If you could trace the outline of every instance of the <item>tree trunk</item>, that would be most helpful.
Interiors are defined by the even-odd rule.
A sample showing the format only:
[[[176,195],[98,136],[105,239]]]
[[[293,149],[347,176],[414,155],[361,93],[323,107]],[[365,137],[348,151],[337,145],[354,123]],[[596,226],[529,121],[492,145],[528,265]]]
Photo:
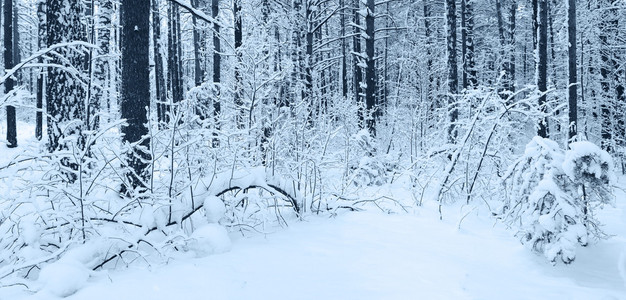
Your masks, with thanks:
[[[538,22],[539,26],[537,41],[538,47],[537,76],[536,80],[539,92],[541,93],[538,103],[542,112],[547,113],[546,102],[547,80],[547,33],[548,21],[547,0],[538,0],[539,2],[538,12],[539,18]],[[548,125],[548,118],[543,116],[539,123],[538,136],[545,138],[549,138]]]
[[[43,130],[43,100],[45,91],[44,90],[45,75],[47,72],[47,68],[41,68],[38,75],[37,80],[37,85],[36,106],[37,110],[36,115],[36,122],[35,135],[38,140],[42,140]],[[46,37],[47,33],[46,26],[46,12],[45,1],[39,1],[37,4],[38,30],[38,48],[42,49],[46,48],[47,39]],[[44,63],[44,59],[41,57],[38,59],[39,63]]]
[[[447,51],[448,61],[447,65],[448,69],[448,113],[449,117],[448,138],[449,143],[455,144],[458,134],[456,128],[456,123],[458,119],[458,109],[456,103],[456,96],[458,93],[458,80],[456,48],[457,39],[456,32],[456,7],[455,0],[446,0],[447,37]]]
[[[48,119],[48,147],[51,152],[62,148],[66,149],[68,145],[61,144],[60,139],[73,135],[78,135],[78,147],[82,149],[84,140],[82,135],[84,124],[75,125],[65,128],[69,123],[76,120],[84,121],[86,92],[83,84],[66,71],[60,68],[49,68],[46,87],[46,96]],[[47,0],[47,45],[49,46],[70,41],[86,41],[86,33],[81,23],[81,5],[78,1]],[[84,67],[84,56],[64,47],[57,50],[60,56],[50,56],[50,64],[68,65],[80,70]]]
[[[220,31],[220,27],[218,23],[214,23],[213,44],[214,49],[213,54],[213,81],[216,88],[216,94],[214,95],[213,102],[214,113],[215,127],[213,146],[216,147],[219,145],[219,141],[217,138],[217,132],[220,128],[219,120],[221,112],[220,92],[221,88],[220,86],[221,82],[221,43],[219,35]],[[219,0],[212,0],[212,15],[213,19],[217,20],[219,13]]]
[[[130,186],[125,188],[146,188],[146,183],[149,177],[147,161],[151,159],[148,151],[150,144],[148,127],[146,127],[148,111],[150,104],[149,57],[149,33],[150,1],[122,0],[121,27],[121,46],[122,62],[121,75],[122,81],[120,108],[122,118],[127,120],[128,126],[122,127],[123,141],[133,145],[133,152],[128,155],[127,162],[132,171],[126,174]]]
[[[568,92],[569,114],[569,119],[568,142],[572,142],[576,140],[578,122],[577,113],[577,56],[576,45],[577,47],[576,38],[576,0],[568,0],[568,39],[569,43],[568,48],[568,61],[569,79]]]
[[[511,0],[509,12],[509,47],[508,51],[509,57],[509,64],[508,68],[509,74],[509,83],[508,90],[511,92],[515,92],[516,64],[516,17],[517,5],[516,0]]]
[[[13,49],[14,51],[13,42],[13,0],[4,0],[4,66],[6,70],[12,69],[14,65],[13,58]],[[7,147],[12,148],[17,147],[16,116],[15,106],[8,105],[6,108],[7,122]],[[12,78],[8,78],[4,83],[5,89],[5,94],[9,94],[14,88],[14,81]]]
[[[363,76],[362,71],[360,64],[361,56],[361,35],[359,10],[360,4],[360,0],[353,0],[353,22],[356,26],[353,26],[353,53],[356,55],[353,55],[353,63],[354,81],[353,85],[355,101],[359,108],[359,125],[361,129],[365,128],[365,112],[361,110],[363,105],[362,100],[361,85],[363,80]]]
[[[379,110],[376,101],[377,82],[375,60],[375,0],[367,0],[367,14],[365,18],[366,28],[366,34],[367,38],[365,43],[366,45],[366,91],[365,95],[367,113],[372,115],[367,118],[367,128],[372,136],[376,136],[376,122],[379,117]]]
[[[305,41],[306,43],[305,50],[306,48],[305,65],[305,84],[304,95],[303,99],[308,102],[311,110],[309,113],[309,122],[312,122],[311,118],[313,114],[313,108],[316,104],[312,103],[311,98],[313,87],[312,69],[313,61],[313,39],[314,35],[313,28],[317,25],[313,23],[313,17],[311,8],[311,4],[306,1],[305,15],[306,33]]]
[[[94,70],[92,96],[90,103],[91,107],[96,114],[93,122],[94,128],[98,127],[100,122],[97,115],[100,111],[101,105],[103,100],[109,101],[110,93],[107,82],[109,75],[110,68],[109,47],[111,36],[111,17],[113,14],[113,4],[111,0],[99,0],[96,27],[98,39],[96,44],[100,47],[97,50],[97,55],[94,62],[95,66]]]
[[[193,39],[194,49],[193,47],[194,55],[194,76],[195,86],[200,86],[204,80],[204,69],[202,68],[200,52],[203,47],[201,32],[197,27],[197,23],[196,16],[194,15],[192,16],[193,30]],[[199,0],[194,0],[190,3],[195,9],[199,9]]]
[[[161,35],[161,19],[159,9],[159,0],[152,0],[151,4],[152,6],[152,19],[153,23],[152,27],[153,33],[153,40],[155,68],[155,97],[157,112],[157,120],[159,124],[166,121],[165,114],[166,110],[165,106],[167,101],[167,88],[165,80],[166,75],[164,71],[163,57]]]
[[[348,91],[347,65],[347,48],[346,33],[345,14],[343,13],[345,4],[345,0],[339,0],[339,5],[343,11],[340,15],[340,24],[341,46],[341,73],[340,77],[341,81],[341,92],[343,99],[347,99]]]
[[[234,88],[234,103],[237,109],[236,124],[239,129],[243,129],[245,126],[244,119],[245,113],[243,99],[243,76],[241,72],[242,58],[241,48],[242,44],[242,25],[241,4],[241,0],[233,0],[234,28],[234,49],[236,60],[234,70],[235,85]]]

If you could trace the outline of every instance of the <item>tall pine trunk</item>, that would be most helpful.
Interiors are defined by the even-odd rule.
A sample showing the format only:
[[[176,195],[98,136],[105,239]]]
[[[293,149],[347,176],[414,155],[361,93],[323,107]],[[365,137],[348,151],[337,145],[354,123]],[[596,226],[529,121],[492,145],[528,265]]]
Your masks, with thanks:
[[[538,24],[539,28],[537,32],[538,35],[537,40],[538,54],[537,67],[537,77],[536,79],[538,90],[541,94],[538,103],[542,112],[545,114],[547,110],[546,105],[547,77],[547,39],[548,21],[547,0],[538,0]],[[545,138],[549,137],[548,126],[548,119],[547,116],[541,119],[539,123],[538,136]]]
[[[4,0],[4,66],[6,70],[13,68],[14,64],[13,60],[14,56],[13,52],[15,48],[13,44],[14,43],[13,36],[13,28],[14,24],[13,19],[13,0]],[[11,105],[6,106],[7,126],[7,147],[12,148],[17,147],[16,114],[15,107]],[[4,83],[5,89],[5,93],[8,94],[14,89],[14,81],[12,78],[8,78]]]
[[[453,144],[456,142],[457,136],[456,123],[458,119],[458,110],[456,102],[456,97],[458,93],[458,82],[457,59],[456,51],[457,53],[456,16],[456,5],[455,0],[446,0],[447,39],[447,52],[448,60],[447,64],[448,72],[448,115],[449,119],[448,136],[448,141]]]
[[[37,110],[36,115],[36,120],[35,135],[38,140],[41,140],[43,135],[43,100],[45,91],[44,90],[45,77],[47,72],[47,68],[42,67],[38,74],[37,79],[36,106]],[[37,4],[38,30],[38,48],[42,49],[46,48],[47,39],[46,37],[47,33],[46,26],[46,1],[39,1]],[[41,56],[38,61],[43,64],[45,60]]]
[[[69,145],[60,143],[63,138],[73,135],[77,135],[78,147],[82,148],[84,140],[82,133],[84,129],[86,91],[82,83],[71,74],[62,68],[49,68],[46,86],[46,99],[48,118],[48,125],[47,129],[48,135],[48,147],[50,151],[69,148]],[[77,1],[53,0],[47,0],[47,45],[51,46],[69,41],[86,41],[86,33],[82,24],[82,14],[81,3]],[[68,48],[58,48],[59,56],[50,56],[50,63],[62,65],[84,71],[84,56]]]
[[[200,86],[204,80],[204,69],[202,68],[201,57],[200,53],[203,47],[203,33],[198,27],[197,21],[195,15],[192,16],[193,32],[193,41],[194,63],[194,78],[195,86]],[[199,0],[194,0],[190,3],[195,9],[199,9]]]
[[[568,142],[573,142],[576,137],[578,124],[577,105],[577,56],[576,30],[577,32],[576,23],[576,0],[568,0],[568,39],[569,43],[568,48],[568,60],[569,82],[568,90],[569,116]]]
[[[213,24],[214,28],[213,37],[213,81],[215,85],[216,89],[216,93],[213,99],[214,117],[215,125],[215,129],[214,136],[217,136],[217,131],[219,131],[220,127],[219,121],[221,112],[220,92],[221,88],[221,43],[219,35],[220,33],[220,27],[217,22]],[[212,10],[212,15],[213,19],[217,20],[219,13],[219,0],[212,0],[211,4]],[[213,143],[216,148],[219,144],[219,140],[216,138],[214,138]]]
[[[353,68],[354,76],[353,85],[355,101],[359,108],[359,125],[361,129],[365,127],[365,112],[362,111],[363,104],[361,86],[363,79],[362,69],[360,65],[361,59],[361,35],[359,10],[360,6],[360,0],[353,0],[353,23],[355,24],[353,27],[354,31],[353,32]]]
[[[346,28],[346,23],[344,10],[345,0],[339,0],[339,5],[342,9],[342,13],[340,15],[340,24],[341,46],[341,71],[340,75],[341,85],[341,94],[343,99],[347,99],[348,91],[347,61],[347,51]]]
[[[366,70],[365,75],[366,87],[365,96],[367,113],[372,115],[367,118],[367,128],[372,136],[376,136],[376,122],[379,117],[379,109],[376,102],[377,81],[375,59],[375,0],[367,0],[367,14],[365,18],[366,32],[367,38],[365,42],[366,48]]]
[[[462,88],[467,89],[471,87],[475,87],[477,83],[474,56],[474,30],[473,7],[473,0],[461,0],[461,17],[462,29],[461,33],[462,57]]]
[[[108,88],[108,84],[111,60],[110,55],[111,27],[111,18],[113,14],[113,5],[112,0],[98,0],[98,11],[96,17],[95,28],[97,35],[97,42],[98,47],[96,56],[94,59],[93,86],[92,93],[92,97],[90,105],[95,114],[93,122],[95,128],[99,127],[100,119],[98,116],[103,101],[110,102],[110,92]]]
[[[149,58],[149,41],[150,35],[149,31],[150,5],[149,1],[122,0],[121,27],[121,52],[122,56],[120,109],[122,118],[127,120],[128,125],[122,128],[123,141],[133,145],[132,151],[127,158],[127,164],[133,171],[126,174],[130,186],[125,188],[145,188],[149,174],[147,169],[150,158],[149,150],[150,140],[148,136],[148,128],[146,127],[148,110],[150,103]]]
[[[159,8],[159,0],[151,0],[152,9],[153,48],[155,65],[155,97],[157,112],[157,120],[159,124],[166,121],[166,117],[165,114],[166,110],[165,106],[167,101],[167,88],[165,79],[166,75],[164,71],[163,54],[163,46],[161,36],[161,18]]]
[[[235,83],[234,90],[234,103],[237,109],[236,124],[239,129],[243,129],[245,127],[244,118],[245,112],[243,98],[243,74],[241,73],[242,57],[241,49],[242,43],[242,23],[241,4],[241,0],[233,0],[234,28],[234,50],[236,59],[235,63],[234,72]]]

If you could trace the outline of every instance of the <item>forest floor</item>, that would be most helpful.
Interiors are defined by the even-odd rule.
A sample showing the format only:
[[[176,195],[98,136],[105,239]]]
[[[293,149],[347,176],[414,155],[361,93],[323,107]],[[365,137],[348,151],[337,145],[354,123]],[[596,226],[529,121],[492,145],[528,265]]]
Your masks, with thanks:
[[[288,227],[276,229],[273,233],[242,237],[238,232],[231,233],[232,250],[226,253],[201,257],[183,256],[170,260],[168,264],[149,266],[145,264],[92,273],[86,285],[66,299],[169,299],[469,299],[626,299],[626,192],[617,189],[615,207],[607,206],[597,214],[611,238],[578,250],[576,261],[570,265],[552,265],[523,246],[504,225],[492,218],[486,208],[457,205],[444,206],[444,219],[440,221],[436,203],[425,202],[423,206],[405,214],[386,214],[379,211],[345,212],[333,217],[306,215],[303,221],[290,220]],[[13,289],[0,289],[0,299],[57,299],[45,290],[32,295]],[[618,186],[626,188],[626,178],[621,178]]]

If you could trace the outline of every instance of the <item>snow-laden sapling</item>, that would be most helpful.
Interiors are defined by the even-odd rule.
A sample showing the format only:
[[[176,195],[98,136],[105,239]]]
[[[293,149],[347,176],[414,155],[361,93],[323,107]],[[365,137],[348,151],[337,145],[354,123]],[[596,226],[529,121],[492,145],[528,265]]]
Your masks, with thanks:
[[[567,264],[574,262],[577,245],[587,246],[591,238],[601,238],[603,234],[596,224],[592,210],[593,204],[610,202],[611,157],[606,153],[590,142],[578,142],[570,145],[570,150],[563,151],[556,142],[536,136],[526,147],[525,152],[521,158],[515,162],[504,177],[503,184],[507,193],[502,210],[502,216],[512,227],[518,230],[517,235],[523,243],[536,252],[543,255],[554,264],[559,260]]]
[[[357,161],[352,162],[351,169],[353,170],[354,184],[358,186],[370,186],[374,185],[379,186],[387,182],[388,173],[394,169],[393,162],[385,156],[377,155],[377,151],[375,143],[375,139],[371,136],[367,130],[361,130],[351,137],[353,138],[358,146],[357,151],[362,154],[361,158]]]

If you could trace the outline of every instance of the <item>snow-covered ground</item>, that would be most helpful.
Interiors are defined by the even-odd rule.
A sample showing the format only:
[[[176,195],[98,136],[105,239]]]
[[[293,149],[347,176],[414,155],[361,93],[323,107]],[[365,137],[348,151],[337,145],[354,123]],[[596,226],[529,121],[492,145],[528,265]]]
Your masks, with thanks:
[[[335,218],[308,217],[304,222],[292,222],[288,228],[269,235],[243,238],[233,234],[233,246],[230,252],[205,257],[172,260],[168,265],[94,273],[86,286],[68,299],[307,299],[626,299],[626,274],[620,274],[619,262],[624,273],[626,251],[624,202],[617,208],[608,208],[602,217],[607,223],[607,231],[620,235],[579,251],[577,260],[571,265],[551,266],[542,258],[527,250],[500,225],[493,226],[492,220],[477,216],[486,212],[473,211],[459,224],[461,208],[447,208],[454,217],[439,222],[434,207],[424,207],[415,214],[388,215],[377,212],[346,213]],[[24,299],[55,299],[48,292],[41,292]],[[0,294],[0,299],[11,299],[4,295]]]
[[[550,265],[543,257],[537,256],[520,244],[511,231],[495,221],[484,208],[464,206],[444,206],[444,220],[440,222],[435,203],[426,203],[411,213],[387,215],[379,211],[345,212],[334,217],[306,216],[303,221],[291,221],[288,227],[269,234],[246,237],[231,232],[232,248],[229,252],[197,258],[181,257],[170,260],[166,265],[131,264],[131,267],[91,273],[86,284],[68,299],[152,299],[395,299],[626,299],[626,194],[622,191],[616,191],[616,207],[606,207],[597,218],[606,224],[605,231],[616,236],[589,247],[578,249],[576,261],[571,265]],[[0,288],[0,299],[58,299],[45,289],[33,295],[25,294],[19,286]],[[626,188],[626,179],[622,178],[618,186]]]

